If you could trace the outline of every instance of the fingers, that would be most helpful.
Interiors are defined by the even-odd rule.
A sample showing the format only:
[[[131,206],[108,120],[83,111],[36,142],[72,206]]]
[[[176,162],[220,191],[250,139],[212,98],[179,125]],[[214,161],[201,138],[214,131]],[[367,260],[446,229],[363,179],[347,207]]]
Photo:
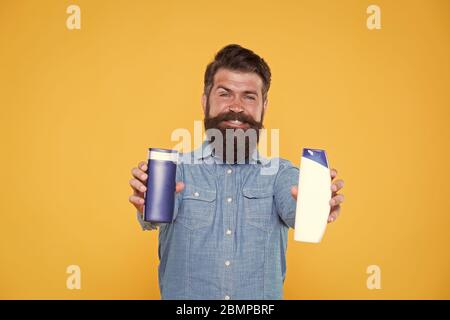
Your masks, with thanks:
[[[143,197],[143,192],[147,191],[146,190],[146,183],[148,176],[146,173],[147,169],[147,165],[146,162],[142,161],[138,164],[138,167],[133,168],[131,171],[133,177],[129,182],[130,185],[134,191],[134,195],[137,195]]]
[[[330,170],[331,181],[332,180],[337,176],[337,170],[333,168],[333,169]]]
[[[135,195],[131,195],[129,198],[129,202],[133,204],[141,214],[143,211],[144,199],[140,197]]]
[[[344,181],[341,179],[338,180],[333,183],[332,182],[331,189],[332,191],[336,192],[341,189],[342,189],[344,185]]]
[[[144,183],[146,182],[148,175],[145,173],[147,172],[141,169],[144,167],[146,168],[146,165],[135,168],[133,168],[131,172],[133,176],[134,177],[140,181]]]
[[[184,190],[184,186],[185,186],[183,182],[177,182],[176,185],[175,192],[179,193],[180,192]]]
[[[146,187],[143,183],[138,180],[133,178],[129,182],[130,185],[137,195],[138,194],[142,194],[146,191]]]
[[[144,199],[140,197],[135,195],[131,195],[129,198],[129,202],[136,205],[143,205],[145,201],[144,200]]]
[[[340,179],[331,184],[331,189],[333,197],[331,198],[329,203],[331,207],[330,212],[328,219],[328,223],[335,221],[338,217],[340,213],[341,208],[340,204],[343,203],[344,199],[344,195],[340,194],[337,194],[337,190],[338,191],[343,188],[344,184],[344,180]],[[338,173],[336,169],[332,168],[330,171],[331,182],[336,177]]]
[[[291,194],[294,199],[297,200],[298,192],[298,187],[294,186],[292,187],[291,188]]]
[[[147,163],[145,161],[141,161],[138,165],[138,166],[142,171],[147,172]]]
[[[330,213],[328,219],[328,223],[334,222],[339,216],[340,214],[340,209],[341,209],[340,205],[336,205],[338,206],[333,207],[333,209]]]
[[[340,204],[344,202],[344,195],[340,194],[339,194],[335,196],[330,200],[329,204],[332,206],[340,205]]]

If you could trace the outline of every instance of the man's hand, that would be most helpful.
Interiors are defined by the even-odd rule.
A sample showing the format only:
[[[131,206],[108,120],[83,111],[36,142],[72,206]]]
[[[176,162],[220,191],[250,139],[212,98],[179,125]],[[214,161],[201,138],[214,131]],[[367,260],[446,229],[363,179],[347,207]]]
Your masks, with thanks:
[[[332,198],[330,201],[331,208],[330,209],[330,213],[328,219],[328,223],[332,222],[336,220],[340,213],[341,206],[340,205],[344,200],[344,194],[337,194],[338,191],[343,188],[344,182],[341,178],[332,183],[331,187],[332,193]],[[297,200],[298,190],[297,186],[293,186],[291,189],[291,193],[294,199]],[[337,175],[337,170],[335,169],[330,170],[331,182]]]
[[[138,167],[133,168],[131,171],[133,178],[128,182],[133,190],[133,194],[129,197],[129,201],[135,206],[139,213],[143,214],[143,209],[145,204],[144,195],[146,191],[146,182],[148,177],[147,173],[147,163],[143,161],[139,163]],[[184,188],[184,182],[177,182],[176,185],[175,192],[181,192]]]

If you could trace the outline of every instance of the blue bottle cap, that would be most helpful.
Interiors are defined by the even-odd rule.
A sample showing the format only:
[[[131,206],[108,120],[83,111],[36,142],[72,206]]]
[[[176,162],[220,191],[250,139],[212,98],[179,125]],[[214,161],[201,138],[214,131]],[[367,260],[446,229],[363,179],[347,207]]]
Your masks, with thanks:
[[[304,157],[316,162],[323,166],[327,168],[329,168],[325,150],[319,149],[303,148],[303,153],[302,157]]]

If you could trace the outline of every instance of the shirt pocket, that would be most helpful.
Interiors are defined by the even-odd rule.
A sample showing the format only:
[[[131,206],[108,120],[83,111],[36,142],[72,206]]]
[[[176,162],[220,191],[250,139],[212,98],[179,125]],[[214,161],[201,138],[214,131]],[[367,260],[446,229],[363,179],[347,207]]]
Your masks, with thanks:
[[[208,189],[189,184],[185,184],[185,189],[183,193],[181,208],[176,220],[190,230],[194,230],[206,227],[212,225],[216,204],[216,189]]]
[[[245,222],[250,225],[264,231],[269,231],[272,227],[272,216],[273,194],[273,190],[265,188],[260,189],[244,188],[243,190],[244,202]]]

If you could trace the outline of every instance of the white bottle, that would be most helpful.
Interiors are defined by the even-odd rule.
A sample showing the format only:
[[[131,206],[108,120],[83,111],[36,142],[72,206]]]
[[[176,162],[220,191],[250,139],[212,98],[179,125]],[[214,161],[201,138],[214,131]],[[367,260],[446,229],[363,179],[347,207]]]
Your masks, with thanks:
[[[324,235],[330,210],[331,190],[331,177],[325,150],[304,148],[302,157],[301,158],[296,213],[294,239],[298,241],[315,243],[319,243]]]

